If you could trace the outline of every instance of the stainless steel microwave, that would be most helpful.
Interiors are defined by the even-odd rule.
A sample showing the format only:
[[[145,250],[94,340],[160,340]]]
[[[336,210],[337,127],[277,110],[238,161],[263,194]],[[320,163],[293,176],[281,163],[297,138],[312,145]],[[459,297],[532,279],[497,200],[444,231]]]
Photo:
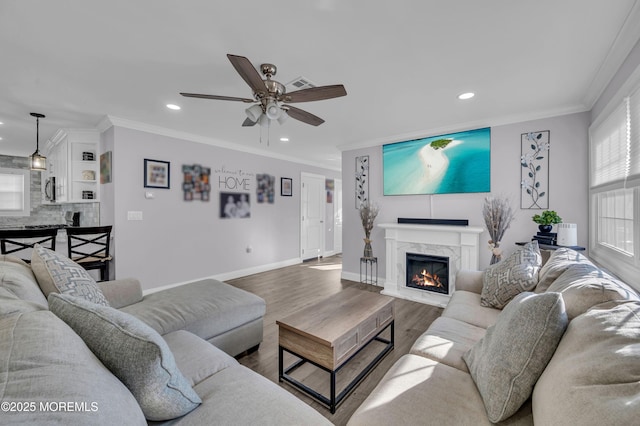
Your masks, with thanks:
[[[45,187],[45,198],[47,201],[54,202],[56,201],[56,178],[54,177],[50,177],[50,178],[46,180]]]

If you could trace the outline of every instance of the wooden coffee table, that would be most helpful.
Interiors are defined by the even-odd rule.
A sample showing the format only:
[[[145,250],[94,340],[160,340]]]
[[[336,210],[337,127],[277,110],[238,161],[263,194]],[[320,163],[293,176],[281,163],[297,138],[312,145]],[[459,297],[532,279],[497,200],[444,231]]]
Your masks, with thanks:
[[[289,383],[327,405],[333,415],[337,406],[364,378],[394,346],[394,298],[376,293],[352,288],[340,292],[309,307],[303,309],[276,322],[279,327],[279,380]],[[385,345],[375,358],[336,396],[336,373],[372,341],[383,342]],[[330,394],[328,398],[288,374],[307,362],[330,373]],[[284,350],[300,359],[285,369],[283,360]],[[390,339],[384,339],[380,335],[386,328],[390,328]]]

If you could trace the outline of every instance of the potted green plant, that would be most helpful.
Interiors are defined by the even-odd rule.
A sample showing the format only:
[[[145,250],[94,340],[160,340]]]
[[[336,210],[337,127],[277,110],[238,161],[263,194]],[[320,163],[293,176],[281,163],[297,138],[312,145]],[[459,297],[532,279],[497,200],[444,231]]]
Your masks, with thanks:
[[[540,232],[545,232],[547,233],[551,231],[554,224],[562,223],[562,219],[555,211],[551,210],[546,210],[540,214],[536,214],[532,217],[533,221],[539,225]]]

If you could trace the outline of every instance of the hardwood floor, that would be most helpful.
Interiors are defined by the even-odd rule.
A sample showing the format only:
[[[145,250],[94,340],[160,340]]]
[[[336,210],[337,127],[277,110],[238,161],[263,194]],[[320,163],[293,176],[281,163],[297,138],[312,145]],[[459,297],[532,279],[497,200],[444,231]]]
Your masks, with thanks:
[[[253,293],[265,299],[267,304],[264,320],[264,339],[258,351],[238,358],[239,362],[276,383],[308,404],[336,425],[344,425],[394,362],[408,352],[413,343],[442,312],[441,308],[401,299],[395,299],[395,347],[343,402],[332,415],[326,407],[289,385],[278,381],[278,329],[276,320],[311,305],[324,298],[351,287],[367,291],[379,292],[382,288],[351,281],[341,280],[341,256],[332,257],[305,262],[301,264],[227,281],[230,284]],[[310,366],[304,374],[318,386],[328,382],[329,374]],[[357,368],[362,361],[355,359],[350,362],[349,367]],[[345,368],[345,375],[349,376],[348,368]]]

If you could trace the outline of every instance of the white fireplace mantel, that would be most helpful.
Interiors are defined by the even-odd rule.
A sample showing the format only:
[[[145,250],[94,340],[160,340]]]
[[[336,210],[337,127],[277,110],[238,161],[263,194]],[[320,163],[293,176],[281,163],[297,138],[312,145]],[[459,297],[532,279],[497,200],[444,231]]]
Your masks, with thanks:
[[[482,227],[464,226],[432,225],[412,224],[382,223],[377,226],[385,230],[386,252],[386,277],[384,281],[384,290],[380,293],[384,294],[438,306],[446,306],[451,295],[455,289],[455,276],[460,269],[479,269],[479,236],[484,231]],[[406,253],[413,253],[449,257],[449,294],[443,294],[412,288],[406,286]]]

